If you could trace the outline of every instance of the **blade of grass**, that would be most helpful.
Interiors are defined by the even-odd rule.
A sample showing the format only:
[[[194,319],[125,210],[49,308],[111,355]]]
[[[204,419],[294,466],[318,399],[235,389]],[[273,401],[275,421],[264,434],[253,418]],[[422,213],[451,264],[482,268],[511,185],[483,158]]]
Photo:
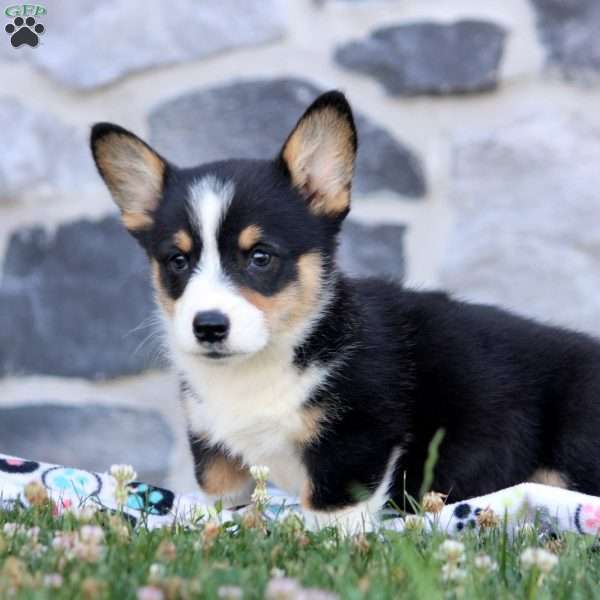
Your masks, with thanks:
[[[509,511],[505,510],[503,519],[502,538],[501,537],[500,573],[501,577],[505,584],[507,584],[507,580],[508,538],[508,512]]]
[[[439,457],[439,448],[445,434],[444,429],[438,429],[434,435],[429,445],[427,458],[425,463],[422,484],[420,490],[419,502],[423,497],[430,489],[433,481],[434,469]]]

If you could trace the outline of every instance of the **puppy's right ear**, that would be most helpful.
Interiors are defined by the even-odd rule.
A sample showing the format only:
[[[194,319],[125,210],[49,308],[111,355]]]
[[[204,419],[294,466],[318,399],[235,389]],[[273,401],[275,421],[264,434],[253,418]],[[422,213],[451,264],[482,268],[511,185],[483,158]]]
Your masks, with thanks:
[[[91,149],[98,171],[104,180],[121,212],[123,221],[128,230],[133,233],[152,228],[153,222],[153,213],[161,200],[167,163],[148,145],[132,133],[116,125],[108,123],[99,123],[93,126],[91,134]]]

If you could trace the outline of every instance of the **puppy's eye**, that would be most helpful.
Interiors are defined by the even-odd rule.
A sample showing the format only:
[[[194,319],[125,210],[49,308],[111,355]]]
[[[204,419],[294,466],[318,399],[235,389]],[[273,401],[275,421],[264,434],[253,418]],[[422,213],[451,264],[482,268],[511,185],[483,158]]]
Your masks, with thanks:
[[[260,269],[264,269],[270,265],[272,259],[272,255],[268,252],[264,250],[260,249],[256,249],[251,252],[250,257],[250,266],[252,266]]]
[[[182,254],[175,254],[169,259],[168,264],[170,270],[175,273],[181,273],[188,269],[188,259]]]

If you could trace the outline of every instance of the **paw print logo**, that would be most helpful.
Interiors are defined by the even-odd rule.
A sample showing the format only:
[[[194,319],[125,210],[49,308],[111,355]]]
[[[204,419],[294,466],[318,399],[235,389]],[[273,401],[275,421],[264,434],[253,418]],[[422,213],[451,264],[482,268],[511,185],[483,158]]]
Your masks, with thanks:
[[[12,46],[16,48],[25,44],[35,48],[39,42],[39,35],[44,33],[45,28],[41,23],[37,23],[33,17],[28,17],[24,20],[21,16],[14,18],[13,22],[6,25],[5,30],[7,34],[11,35],[10,39]]]

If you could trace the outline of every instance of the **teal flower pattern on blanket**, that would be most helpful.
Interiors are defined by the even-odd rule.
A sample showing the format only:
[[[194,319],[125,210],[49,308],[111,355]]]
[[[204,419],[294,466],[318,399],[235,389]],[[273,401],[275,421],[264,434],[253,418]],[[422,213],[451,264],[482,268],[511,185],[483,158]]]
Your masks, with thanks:
[[[150,528],[172,526],[174,522],[197,524],[199,515],[203,518],[208,514],[206,497],[197,492],[177,496],[170,490],[137,481],[131,482],[127,487],[127,497],[124,507],[116,502],[114,492],[114,478],[107,473],[99,474],[79,469],[31,461],[0,453],[0,510],[12,510],[16,507],[26,508],[30,506],[25,493],[28,483],[42,483],[47,488],[57,516],[67,512],[78,514],[92,504],[95,509],[112,514],[123,509],[123,515],[134,527],[140,523]],[[536,518],[549,534],[570,531],[598,536],[600,532],[600,499],[569,490],[525,482],[513,487],[456,504],[447,504],[434,518],[421,520],[424,531],[443,530],[452,535],[477,527],[477,515],[480,509],[489,509],[501,516],[511,532]],[[268,490],[269,500],[265,507],[265,517],[270,521],[284,518],[291,513],[302,517],[302,511],[297,498],[289,496],[271,486]],[[386,514],[382,526],[391,531],[404,531],[408,523],[394,512]],[[224,522],[233,522],[235,515],[242,515],[247,507],[225,508],[220,515]]]
[[[56,467],[46,470],[42,476],[43,483],[46,487],[59,492],[63,492],[67,494],[73,494],[79,498],[85,498],[99,493],[101,486],[100,479],[93,473],[73,468],[59,467]]]

